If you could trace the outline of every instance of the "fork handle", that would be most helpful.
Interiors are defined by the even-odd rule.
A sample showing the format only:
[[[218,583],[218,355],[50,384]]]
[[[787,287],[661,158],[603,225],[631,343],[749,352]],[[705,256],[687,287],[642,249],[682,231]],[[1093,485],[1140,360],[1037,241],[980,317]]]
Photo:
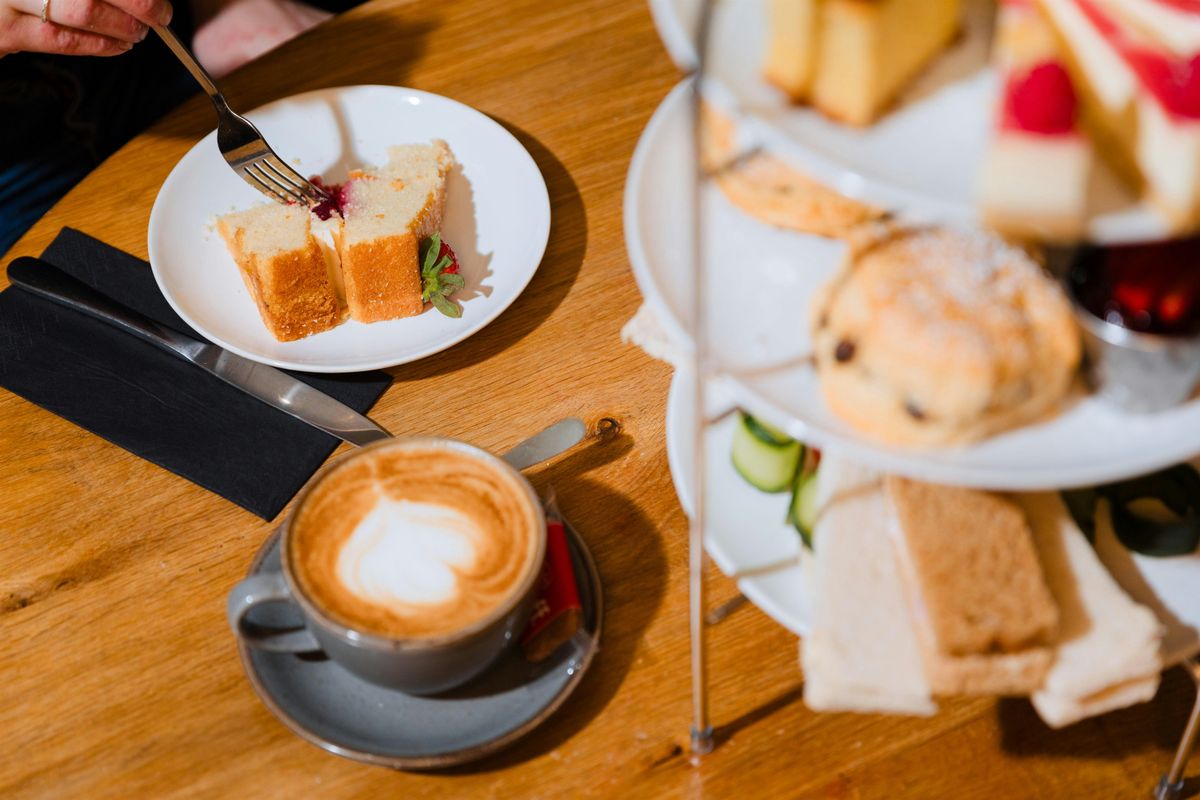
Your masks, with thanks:
[[[188,49],[167,26],[155,25],[153,27],[156,33],[180,60],[213,101],[222,105],[227,105],[222,94],[212,78],[204,68],[194,57]]]

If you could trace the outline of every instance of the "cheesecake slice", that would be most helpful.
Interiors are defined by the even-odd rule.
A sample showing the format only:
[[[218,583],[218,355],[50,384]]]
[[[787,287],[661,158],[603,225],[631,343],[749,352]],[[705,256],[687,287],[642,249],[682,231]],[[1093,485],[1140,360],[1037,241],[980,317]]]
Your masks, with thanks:
[[[960,0],[768,0],[769,37],[764,75],[796,102],[808,102],[832,118],[858,126],[870,125],[890,106],[902,90],[933,57],[948,45],[960,28]]]
[[[1179,56],[1191,56],[1200,50],[1200,3],[1195,0],[1168,0],[1164,2],[1148,2],[1144,0],[1108,0],[1107,5],[1122,18],[1149,37],[1157,40]]]
[[[1200,223],[1200,42],[1194,36],[1200,5],[1196,0],[1036,0],[1062,44],[1067,63],[1082,100],[1083,120],[1104,158],[1166,215],[1175,230],[1188,230]],[[1172,28],[1171,20],[1184,20],[1176,32],[1164,32]]]
[[[999,10],[994,58],[1002,85],[993,134],[979,183],[979,207],[985,223],[1008,236],[1024,239],[1070,241],[1081,237],[1086,221],[1088,184],[1093,162],[1093,148],[1080,130],[1078,98],[1050,28],[1028,0],[1003,0]]]

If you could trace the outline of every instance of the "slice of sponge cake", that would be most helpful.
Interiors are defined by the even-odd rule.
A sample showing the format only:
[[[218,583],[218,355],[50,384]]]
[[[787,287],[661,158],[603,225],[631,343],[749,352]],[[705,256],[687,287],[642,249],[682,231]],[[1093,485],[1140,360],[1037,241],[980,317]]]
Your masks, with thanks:
[[[429,144],[396,146],[389,150],[389,162],[385,167],[357,175],[347,186],[341,231],[335,236],[350,317],[361,322],[372,322],[419,314],[423,309],[421,278],[418,260],[420,243],[440,228],[444,207],[447,175],[454,164],[454,157],[445,142],[438,140]]]
[[[834,119],[865,127],[875,121],[934,56],[947,47],[960,28],[960,0],[770,0],[768,5],[769,35],[765,73],[768,80],[786,92],[794,102],[806,101]]]
[[[893,534],[923,650],[929,679],[936,694],[1026,694],[1038,689],[1051,663],[1059,621],[1058,608],[1044,578],[1028,522],[1018,505],[999,495],[970,489],[933,485],[889,475],[884,482],[895,514]]]
[[[333,266],[328,263],[320,242],[312,235],[309,210],[300,207],[268,204],[225,215],[218,220],[218,229],[238,265],[239,270],[267,328],[279,341],[291,341],[333,328],[345,320],[346,313],[337,293]]]

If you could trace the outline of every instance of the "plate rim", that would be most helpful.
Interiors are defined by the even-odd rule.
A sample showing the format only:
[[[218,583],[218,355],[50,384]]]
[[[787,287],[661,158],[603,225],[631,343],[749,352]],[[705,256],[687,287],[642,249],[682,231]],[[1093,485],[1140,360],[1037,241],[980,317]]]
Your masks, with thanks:
[[[393,356],[345,363],[291,361],[262,355],[215,336],[187,313],[166,288],[160,265],[164,256],[156,245],[156,230],[162,227],[162,199],[169,186],[177,180],[180,164],[215,134],[214,128],[193,144],[175,163],[159,188],[152,206],[147,228],[147,253],[152,273],[160,292],[174,311],[202,337],[226,350],[256,362],[283,369],[322,374],[342,374],[388,368],[415,362],[447,350],[479,332],[492,323],[521,297],[539,270],[547,249],[552,226],[552,206],[545,177],[533,156],[515,135],[491,116],[458,100],[434,93],[403,86],[382,84],[352,84],[317,89],[277,98],[244,113],[250,118],[283,103],[365,89],[378,89],[456,106],[477,116],[513,142],[524,155],[537,178],[538,197],[536,228],[531,228],[532,256],[533,266],[507,300],[494,306],[478,320],[427,348],[398,358]]]
[[[679,16],[676,4],[680,0],[647,0],[651,16],[665,50],[678,69],[685,71],[690,71],[695,68],[697,58],[692,34]]]
[[[432,770],[465,764],[499,752],[534,730],[552,716],[576,690],[593,662],[600,648],[604,625],[604,606],[603,589],[598,569],[590,549],[583,538],[567,520],[563,519],[563,527],[573,548],[582,560],[593,586],[595,632],[591,637],[591,644],[566,681],[545,706],[526,722],[498,737],[475,745],[436,755],[414,757],[388,756],[335,743],[304,726],[276,701],[261,679],[251,657],[252,649],[243,638],[234,634],[242,669],[256,696],[278,721],[299,738],[329,753],[362,763],[402,770],[417,771]],[[280,525],[267,536],[256,552],[246,573],[247,578],[257,574],[266,558],[278,541],[282,530]]]
[[[776,600],[774,593],[764,586],[765,576],[734,576],[737,570],[734,560],[726,553],[717,537],[707,532],[704,538],[705,549],[718,567],[726,575],[734,578],[739,590],[753,603],[784,628],[801,637],[808,635],[811,630],[811,620],[786,613],[786,605]],[[678,438],[675,434],[675,427],[682,424],[679,419],[688,400],[685,389],[691,375],[684,376],[684,370],[675,370],[668,391],[664,422],[668,466],[674,490],[685,513],[690,516],[694,507],[694,496],[684,471],[679,467],[682,460]],[[802,590],[807,580],[801,562],[767,573],[771,578],[783,574],[793,574]]]

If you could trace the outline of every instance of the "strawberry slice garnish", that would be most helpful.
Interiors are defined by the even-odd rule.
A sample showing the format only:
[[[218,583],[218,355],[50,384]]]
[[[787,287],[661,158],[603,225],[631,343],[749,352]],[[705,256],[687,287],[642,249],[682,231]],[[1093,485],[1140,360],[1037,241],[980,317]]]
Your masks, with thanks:
[[[444,241],[442,241],[438,255],[438,262],[445,258],[449,258],[449,265],[442,269],[443,274],[460,274],[460,266],[456,255],[450,246]]]

